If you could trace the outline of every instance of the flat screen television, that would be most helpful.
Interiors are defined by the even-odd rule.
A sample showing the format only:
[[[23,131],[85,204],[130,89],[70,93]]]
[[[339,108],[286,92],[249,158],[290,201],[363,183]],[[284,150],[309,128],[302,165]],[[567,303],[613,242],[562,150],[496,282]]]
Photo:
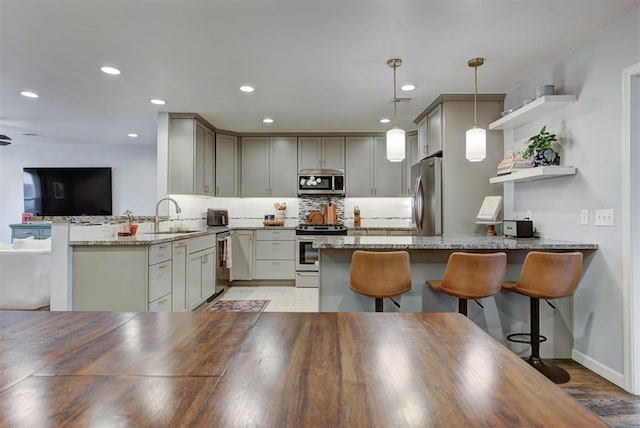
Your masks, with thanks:
[[[31,213],[35,216],[69,216],[92,215],[112,215],[112,180],[110,167],[92,167],[88,168],[23,168],[24,204],[24,212]]]

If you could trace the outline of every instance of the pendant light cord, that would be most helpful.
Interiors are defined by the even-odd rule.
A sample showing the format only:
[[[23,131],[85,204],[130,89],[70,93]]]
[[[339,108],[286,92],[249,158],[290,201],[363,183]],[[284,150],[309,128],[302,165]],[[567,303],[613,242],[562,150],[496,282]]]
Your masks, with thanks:
[[[393,124],[396,128],[397,126],[397,108],[396,81],[396,69],[397,67],[395,63],[393,66],[393,91],[394,99],[393,97],[394,113],[394,117]]]
[[[475,81],[474,86],[475,84],[474,95],[474,127],[477,127],[477,70],[478,66],[476,65],[474,66],[475,74]]]

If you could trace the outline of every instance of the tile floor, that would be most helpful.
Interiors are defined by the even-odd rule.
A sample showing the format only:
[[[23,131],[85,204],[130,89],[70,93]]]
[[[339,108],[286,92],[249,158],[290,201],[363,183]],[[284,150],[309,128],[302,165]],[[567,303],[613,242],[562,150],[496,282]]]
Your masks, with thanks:
[[[230,286],[222,295],[219,300],[257,300],[266,299],[271,300],[264,310],[266,312],[318,312],[318,288],[297,288],[294,286]]]

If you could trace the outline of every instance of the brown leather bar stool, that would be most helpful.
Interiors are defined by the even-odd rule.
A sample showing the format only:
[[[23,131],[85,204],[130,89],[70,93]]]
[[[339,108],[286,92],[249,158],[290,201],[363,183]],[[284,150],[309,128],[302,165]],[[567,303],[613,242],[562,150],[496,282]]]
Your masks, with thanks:
[[[449,257],[443,280],[427,280],[426,284],[432,289],[458,298],[459,313],[467,316],[468,312],[467,299],[478,299],[491,296],[499,291],[505,280],[507,255],[503,252],[486,254],[454,252]]]
[[[539,299],[552,299],[564,297],[572,294],[577,287],[581,276],[583,256],[581,252],[561,253],[552,253],[531,251],[526,257],[518,281],[514,283],[503,283],[503,289],[522,294],[530,298],[530,312],[531,320],[530,333],[518,333],[507,336],[508,341],[523,343],[530,343],[532,348],[530,357],[526,358],[528,363],[556,384],[567,383],[571,376],[563,369],[542,360],[539,354],[540,345],[546,338],[540,335]],[[530,336],[530,340],[519,340],[517,336]]]
[[[352,290],[363,295],[375,298],[375,312],[383,312],[383,298],[396,296],[409,291],[411,287],[411,274],[409,253],[405,251],[379,252],[356,250],[352,255],[349,281],[349,285]],[[392,299],[393,303],[399,307],[397,303]]]

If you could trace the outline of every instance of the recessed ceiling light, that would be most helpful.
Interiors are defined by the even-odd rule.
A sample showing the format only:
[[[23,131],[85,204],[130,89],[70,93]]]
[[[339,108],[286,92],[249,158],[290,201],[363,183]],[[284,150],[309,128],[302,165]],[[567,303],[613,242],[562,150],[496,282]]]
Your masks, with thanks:
[[[128,133],[127,135],[129,136],[127,137],[136,138],[140,135],[136,133]]]
[[[153,104],[160,105],[165,105],[166,103],[166,101],[161,99],[154,99],[156,98],[148,100]]]
[[[381,123],[390,123],[390,119],[386,118],[383,118],[378,121]]]
[[[250,93],[254,91],[254,88],[252,86],[244,85],[240,87],[240,90],[243,92]]]
[[[113,67],[107,66],[103,66],[102,68],[101,66],[101,71],[107,74],[112,75],[117,75],[121,74],[121,71],[118,69]]]
[[[402,88],[399,88],[403,91],[411,91],[415,89],[415,85],[411,84],[406,84],[400,87]]]
[[[274,122],[275,121],[271,118],[264,118],[263,121],[263,123],[270,124]]]
[[[37,93],[30,91],[23,91],[19,93],[24,97],[33,98],[37,98],[39,97]]]

